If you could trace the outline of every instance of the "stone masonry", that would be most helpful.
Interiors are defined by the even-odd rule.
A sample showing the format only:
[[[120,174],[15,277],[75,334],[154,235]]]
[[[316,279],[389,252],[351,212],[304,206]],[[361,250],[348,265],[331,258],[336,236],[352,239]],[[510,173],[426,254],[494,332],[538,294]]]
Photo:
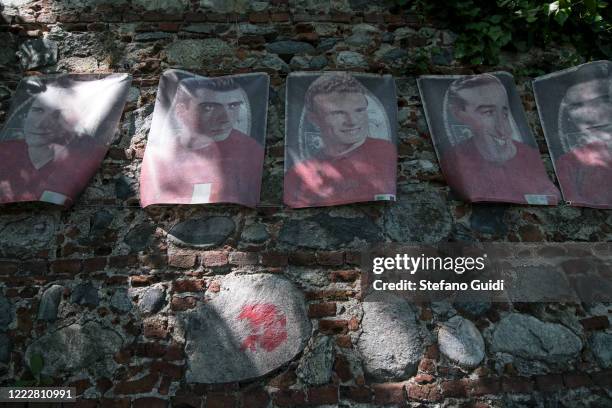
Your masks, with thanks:
[[[11,386],[18,380],[77,387],[78,407],[359,407],[397,406],[428,407],[612,407],[612,304],[575,304],[447,303],[363,302],[360,289],[360,255],[365,248],[380,243],[435,243],[441,241],[481,241],[554,243],[593,242],[593,251],[612,240],[612,211],[555,206],[471,205],[455,199],[439,169],[416,85],[418,73],[459,74],[506,70],[514,73],[522,100],[549,174],[555,180],[527,75],[538,70],[549,72],[566,67],[564,47],[504,55],[504,65],[493,67],[463,65],[453,57],[454,34],[435,21],[425,21],[381,0],[228,0],[9,0],[0,2],[0,123],[5,121],[13,92],[22,76],[56,72],[129,72],[134,78],[120,126],[103,164],[73,208],[66,210],[38,203],[0,206],[0,386]],[[254,210],[230,205],[139,207],[138,179],[160,75],[167,68],[182,68],[207,76],[258,71],[270,73],[271,83],[261,206]],[[300,70],[348,70],[395,75],[399,114],[398,202],[293,210],[281,205],[284,143],[284,85],[288,73]],[[43,356],[44,365],[37,381],[32,374],[32,357]]]

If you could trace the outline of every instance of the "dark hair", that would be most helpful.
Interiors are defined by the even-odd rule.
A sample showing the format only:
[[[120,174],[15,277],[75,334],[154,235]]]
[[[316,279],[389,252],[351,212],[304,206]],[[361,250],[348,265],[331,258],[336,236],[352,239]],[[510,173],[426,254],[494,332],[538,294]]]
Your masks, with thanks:
[[[220,77],[218,78],[197,78],[188,78],[180,81],[176,90],[177,103],[189,103],[192,98],[197,100],[196,92],[200,90],[209,90],[219,92],[223,92],[241,89],[238,83],[235,82],[233,78]]]
[[[349,73],[345,72],[340,73],[324,74],[311,83],[305,94],[305,106],[308,111],[313,112],[314,110],[314,99],[317,95],[324,94],[329,94],[334,92],[345,93],[360,93],[365,95],[365,90],[362,84]]]

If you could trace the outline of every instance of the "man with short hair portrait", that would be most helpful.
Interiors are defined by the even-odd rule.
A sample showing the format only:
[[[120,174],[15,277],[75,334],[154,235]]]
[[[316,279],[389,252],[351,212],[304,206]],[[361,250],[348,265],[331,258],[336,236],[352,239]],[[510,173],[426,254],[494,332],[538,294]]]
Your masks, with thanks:
[[[560,193],[547,176],[538,149],[513,138],[512,114],[508,96],[505,87],[497,77],[489,74],[461,77],[450,84],[445,95],[446,109],[458,124],[467,127],[470,137],[456,145],[448,147],[442,154],[440,163],[449,185],[465,199],[472,202],[489,201],[552,205],[557,203]]]
[[[594,76],[587,80],[574,84],[568,88],[560,104],[558,121],[560,137],[565,151],[555,162],[557,174],[566,200],[573,204],[607,208],[612,208],[612,126],[612,76],[606,68],[597,70],[588,69]],[[584,69],[593,68],[585,65]]]
[[[368,101],[364,86],[349,73],[330,73],[319,76],[308,88],[305,95],[305,118],[320,131],[320,145],[316,155],[297,162],[285,173],[284,188],[284,202],[293,208],[335,205],[354,202],[394,198],[396,190],[396,146],[388,140],[371,137],[370,132],[370,119],[368,113]]]
[[[248,121],[248,96],[233,78],[210,78],[192,77],[179,81],[161,133],[161,140],[149,141],[143,162],[141,174],[141,205],[180,203],[188,204],[207,203],[236,203],[255,207],[259,199],[264,147],[254,139],[237,128],[240,121]]]

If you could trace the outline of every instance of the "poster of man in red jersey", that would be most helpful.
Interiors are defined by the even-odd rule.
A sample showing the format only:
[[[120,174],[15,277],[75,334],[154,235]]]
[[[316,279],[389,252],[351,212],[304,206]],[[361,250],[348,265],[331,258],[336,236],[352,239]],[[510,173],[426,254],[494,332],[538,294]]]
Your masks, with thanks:
[[[612,208],[612,63],[608,61],[596,61],[536,78],[533,85],[539,112],[544,132],[564,199],[571,205],[608,209]]]
[[[284,201],[286,205],[295,208],[327,206],[369,201],[394,201],[396,194],[396,172],[397,152],[396,148],[397,102],[395,86],[392,76],[361,75],[344,72],[296,73],[289,76],[287,81]]]
[[[530,131],[512,76],[504,72],[469,76],[421,76],[418,81],[427,120],[441,168],[450,187],[459,197],[468,202],[502,202],[538,205],[556,205],[560,196],[559,191],[547,176],[537,145]]]
[[[125,104],[131,80],[128,74],[101,75],[93,74],[66,74],[23,78],[16,90],[6,124],[0,133],[0,203],[39,201],[52,203],[69,207],[95,174],[105,155],[114,135]]]
[[[164,73],[160,81],[148,142],[143,160],[140,179],[140,199],[143,207],[155,204],[185,204],[230,203],[253,207],[259,203],[264,154],[269,79],[267,74],[247,74],[213,78],[202,77],[185,71],[169,70]]]

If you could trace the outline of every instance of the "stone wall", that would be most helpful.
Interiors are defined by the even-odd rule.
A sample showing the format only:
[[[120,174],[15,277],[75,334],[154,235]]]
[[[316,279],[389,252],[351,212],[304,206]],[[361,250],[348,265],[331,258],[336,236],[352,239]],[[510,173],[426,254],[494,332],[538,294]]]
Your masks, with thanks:
[[[372,243],[433,243],[441,241],[559,242],[606,242],[612,239],[612,212],[561,206],[551,208],[507,205],[469,205],[456,200],[446,185],[438,167],[416,86],[415,73],[425,67],[429,73],[468,73],[499,69],[559,68],[562,63],[562,50],[534,50],[524,55],[506,55],[507,67],[465,66],[453,59],[453,33],[375,1],[351,0],[248,1],[192,0],[3,0],[0,61],[0,122],[5,118],[13,91],[24,72],[129,72],[135,77],[117,135],[98,173],[72,209],[64,210],[36,203],[0,206],[0,386],[31,378],[30,359],[43,355],[42,383],[77,387],[80,407],[268,407],[321,406],[369,407],[389,404],[401,406],[608,406],[612,404],[612,337],[610,304],[392,304],[362,303],[359,290],[360,253]],[[209,75],[261,71],[271,74],[268,132],[261,205],[255,211],[235,206],[165,206],[142,210],[138,204],[138,178],[160,74],[171,66]],[[350,205],[321,209],[290,210],[281,205],[283,161],[284,83],[289,71],[339,69],[393,74],[397,81],[399,118],[398,202]],[[537,116],[529,78],[517,77],[517,84],[549,173],[554,177]],[[264,306],[241,309],[242,321],[229,324],[226,312],[247,297]],[[246,359],[247,350],[271,350],[271,357]],[[252,333],[239,345],[229,340],[245,333]]]

